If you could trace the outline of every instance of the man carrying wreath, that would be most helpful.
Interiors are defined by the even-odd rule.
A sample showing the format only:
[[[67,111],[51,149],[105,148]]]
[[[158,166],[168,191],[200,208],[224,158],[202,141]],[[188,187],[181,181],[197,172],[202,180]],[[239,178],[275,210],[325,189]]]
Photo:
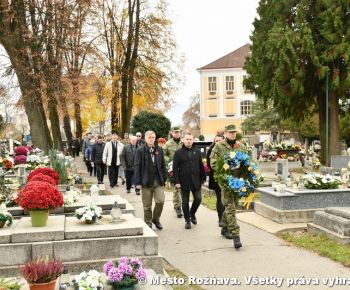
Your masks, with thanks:
[[[220,185],[222,192],[222,201],[225,208],[222,220],[223,225],[221,230],[221,234],[228,239],[233,239],[235,249],[242,247],[242,244],[240,240],[239,231],[240,229],[237,223],[235,213],[238,205],[239,199],[239,195],[234,195],[225,188]],[[216,144],[213,149],[210,156],[210,166],[215,171],[220,169],[216,167],[218,158],[237,150],[244,147],[243,145],[236,141],[236,137],[237,131],[235,125],[230,125],[225,126],[225,139]],[[239,175],[239,170],[237,170],[238,175]],[[234,176],[239,177],[241,176]]]

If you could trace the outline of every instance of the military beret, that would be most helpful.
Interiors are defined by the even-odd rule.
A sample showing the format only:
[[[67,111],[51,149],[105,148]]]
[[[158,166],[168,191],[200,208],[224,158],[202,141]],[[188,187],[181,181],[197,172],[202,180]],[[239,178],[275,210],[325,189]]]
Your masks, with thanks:
[[[181,128],[179,126],[175,126],[170,129],[173,131],[181,131]]]
[[[236,126],[232,124],[225,126],[225,132],[237,132]]]

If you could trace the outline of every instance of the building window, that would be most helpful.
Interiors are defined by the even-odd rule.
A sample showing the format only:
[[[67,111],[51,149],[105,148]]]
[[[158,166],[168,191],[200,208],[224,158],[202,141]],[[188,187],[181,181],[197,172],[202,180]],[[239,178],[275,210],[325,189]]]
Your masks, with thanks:
[[[235,117],[235,114],[226,114],[226,117]]]
[[[241,110],[241,115],[250,115],[252,112],[252,101],[246,100],[247,101],[242,101],[240,106]]]
[[[226,91],[229,92],[233,92],[234,90],[234,76],[226,76]]]
[[[209,114],[209,117],[212,118],[217,117],[217,114]]]
[[[210,77],[208,78],[209,92],[213,92],[215,93],[217,89],[216,81],[216,77]]]

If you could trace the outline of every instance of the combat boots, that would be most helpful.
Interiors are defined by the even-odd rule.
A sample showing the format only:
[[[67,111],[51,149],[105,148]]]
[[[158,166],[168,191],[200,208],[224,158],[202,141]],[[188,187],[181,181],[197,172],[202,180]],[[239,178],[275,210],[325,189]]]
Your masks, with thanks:
[[[183,215],[181,208],[175,208],[176,214],[178,218],[181,218]]]
[[[238,236],[233,236],[234,248],[238,249],[238,248],[242,247],[242,244],[240,240],[240,236],[236,235]]]
[[[223,236],[227,239],[233,239],[233,236],[229,231],[227,227],[222,227],[221,231],[221,235]]]

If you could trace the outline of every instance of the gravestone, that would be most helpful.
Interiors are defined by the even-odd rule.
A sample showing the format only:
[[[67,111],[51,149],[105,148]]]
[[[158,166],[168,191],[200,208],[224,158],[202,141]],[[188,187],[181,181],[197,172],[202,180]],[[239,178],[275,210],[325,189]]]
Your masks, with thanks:
[[[275,172],[277,176],[281,178],[285,182],[288,177],[289,173],[288,166],[288,160],[286,159],[277,159],[276,162]]]
[[[330,175],[334,175],[335,173],[335,169],[332,167],[321,166],[319,172],[321,173],[319,174],[325,175],[329,174]]]
[[[336,168],[334,169],[338,170],[342,168],[348,168],[348,164],[350,161],[350,156],[332,155],[331,158],[331,167]]]
[[[255,161],[257,160],[258,155],[257,148],[253,148],[252,155],[252,160]]]

